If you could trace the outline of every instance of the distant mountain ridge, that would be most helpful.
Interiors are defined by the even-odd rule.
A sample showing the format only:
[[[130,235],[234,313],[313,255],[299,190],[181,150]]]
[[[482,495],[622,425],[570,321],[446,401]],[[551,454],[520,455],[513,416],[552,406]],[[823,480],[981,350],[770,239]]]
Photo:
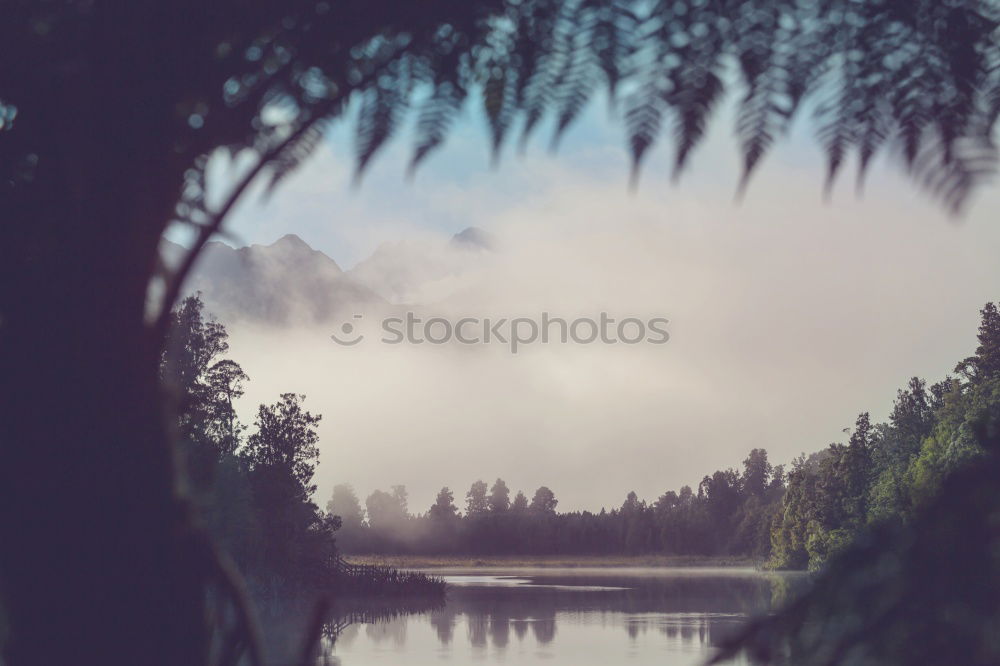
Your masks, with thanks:
[[[493,251],[497,249],[497,243],[492,234],[478,227],[468,227],[452,236],[450,243],[454,246],[470,249]]]
[[[424,303],[436,301],[452,292],[463,275],[481,265],[485,255],[496,251],[497,243],[491,234],[476,227],[469,227],[455,234],[446,243],[437,238],[412,238],[380,244],[371,255],[346,272],[359,282],[371,288],[391,303]]]
[[[349,271],[343,271],[333,259],[312,247],[297,235],[288,234],[269,245],[254,244],[238,249],[217,241],[207,243],[188,280],[184,293],[200,292],[207,310],[225,323],[249,322],[276,325],[341,321],[356,313],[393,308],[390,300],[407,293],[408,286],[460,271],[461,257],[491,250],[495,246],[492,237],[481,229],[470,227],[454,235],[445,247],[403,243],[384,243],[368,258]],[[165,239],[160,249],[167,265],[176,265],[186,249]]]
[[[348,315],[352,312],[386,304],[374,291],[358,283],[344,273],[332,258],[310,246],[295,234],[288,234],[271,244],[234,248],[220,242],[207,243],[186,285],[186,293],[200,292],[207,310],[226,323],[245,321],[270,324],[309,323],[323,322]],[[165,240],[164,255],[170,262],[169,255],[180,256],[185,250],[180,246]]]

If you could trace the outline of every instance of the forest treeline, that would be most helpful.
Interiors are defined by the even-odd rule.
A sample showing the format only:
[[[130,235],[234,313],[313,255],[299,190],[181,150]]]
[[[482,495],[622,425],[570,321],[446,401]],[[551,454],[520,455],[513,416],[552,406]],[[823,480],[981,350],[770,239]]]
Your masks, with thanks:
[[[772,565],[778,568],[819,568],[832,553],[842,548],[871,524],[891,522],[909,522],[936,494],[947,475],[986,453],[975,430],[985,414],[1000,406],[1000,312],[993,302],[982,307],[976,354],[960,361],[951,375],[931,385],[915,376],[897,394],[887,423],[872,424],[867,413],[860,414],[846,444],[834,444],[809,456],[802,456],[793,462],[783,508],[772,529]]]
[[[187,492],[210,533],[244,573],[255,592],[266,590],[282,594],[334,584],[337,549],[334,535],[340,520],[321,511],[311,500],[316,488],[311,482],[319,459],[317,425],[321,418],[303,408],[304,395],[282,393],[274,404],[260,404],[252,427],[240,422],[235,407],[249,378],[238,363],[225,357],[229,349],[226,327],[206,316],[198,295],[188,297],[173,311],[169,337],[161,358],[160,375],[176,405],[180,462],[188,485]]]
[[[546,554],[612,554],[743,555],[763,558],[769,553],[770,526],[780,507],[785,488],[783,468],[769,464],[765,449],[752,449],[739,471],[728,469],[705,477],[696,490],[688,486],[666,492],[651,503],[638,498],[635,492],[628,493],[621,506],[597,511],[558,512],[556,495],[546,485],[539,488],[529,497],[522,492],[513,493],[502,478],[490,484],[478,479],[458,501],[450,488],[442,488],[428,511],[414,515],[409,512],[406,487],[397,484],[390,491],[376,490],[365,499],[364,509],[350,484],[336,485],[327,507],[328,514],[340,516],[342,525],[337,542],[348,553],[497,554],[541,555]]]
[[[259,405],[252,427],[240,422],[235,407],[249,378],[238,363],[229,359],[226,327],[206,317],[199,297],[191,296],[174,311],[172,331],[161,361],[161,375],[176,400],[183,463],[192,497],[211,532],[253,582],[309,587],[331,583],[337,552],[400,554],[622,555],[647,554],[748,557],[775,568],[817,568],[874,522],[906,522],[936,491],[947,474],[983,452],[971,426],[983,411],[1000,406],[1000,312],[993,302],[982,307],[976,354],[958,363],[953,374],[932,385],[915,376],[897,394],[887,423],[873,423],[868,413],[859,414],[845,441],[793,460],[789,469],[771,463],[763,448],[752,449],[738,467],[708,473],[697,486],[668,490],[650,502],[629,491],[621,505],[598,511],[559,512],[557,495],[545,485],[531,493],[513,492],[503,479],[477,480],[460,496],[445,486],[427,510],[411,512],[405,485],[374,491],[362,502],[349,484],[336,485],[324,511],[315,504],[312,478],[319,459],[317,426],[321,417],[304,410],[302,394],[284,393],[272,404]]]
[[[751,557],[775,569],[815,569],[874,522],[905,522],[936,492],[946,474],[984,453],[971,428],[982,412],[1000,404],[1000,314],[995,304],[987,303],[982,310],[976,353],[957,364],[955,374],[931,385],[917,376],[898,392],[887,423],[872,423],[869,413],[859,414],[853,427],[845,430],[847,441],[795,459],[788,470],[770,463],[765,449],[752,449],[739,469],[720,470],[705,476],[696,489],[688,486],[666,492],[650,503],[630,492],[620,506],[595,512],[556,512],[557,498],[547,486],[537,489],[530,500],[522,491],[513,496],[502,478],[490,484],[478,479],[461,498],[445,486],[429,510],[411,515],[405,486],[372,492],[362,505],[351,485],[336,485],[326,513],[341,517],[340,548],[353,553],[516,554],[662,554]]]

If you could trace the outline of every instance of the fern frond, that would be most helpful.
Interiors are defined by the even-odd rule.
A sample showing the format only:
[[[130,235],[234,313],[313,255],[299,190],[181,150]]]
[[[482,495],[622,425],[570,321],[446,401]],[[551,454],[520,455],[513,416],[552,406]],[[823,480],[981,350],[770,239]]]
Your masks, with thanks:
[[[555,81],[552,101],[556,117],[556,126],[553,133],[551,144],[553,150],[557,148],[560,138],[582,111],[590,97],[600,70],[596,54],[591,47],[596,16],[585,1],[579,8],[565,40],[565,53],[563,67]]]
[[[411,61],[407,57],[391,64],[373,86],[362,92],[355,133],[357,139],[355,180],[358,181],[376,153],[395,132],[409,104],[414,81],[410,73]]]
[[[443,142],[448,130],[461,109],[467,95],[465,84],[460,80],[457,67],[445,77],[439,77],[431,94],[420,109],[417,124],[417,141],[409,167],[410,175],[429,153],[440,146]]]
[[[994,142],[966,138],[951,140],[939,137],[924,141],[910,171],[913,179],[933,196],[941,201],[948,211],[955,215],[960,214],[975,188],[993,178],[997,173],[1000,156]]]
[[[674,113],[675,156],[671,177],[676,181],[685,167],[692,151],[704,138],[709,118],[724,92],[725,87],[719,74],[725,41],[719,7],[707,3],[699,10],[690,9],[672,21],[673,25],[682,27],[682,31],[669,35],[661,35],[661,40],[668,39],[672,45],[671,56],[675,64],[668,72],[673,88],[666,98]]]
[[[626,0],[587,0],[584,5],[585,10],[591,12],[593,24],[590,29],[590,44],[596,61],[603,73],[611,103],[613,104],[617,91],[619,82],[629,74],[629,62],[637,48],[634,36],[639,29],[640,21],[632,6],[636,3]]]
[[[505,137],[513,122],[517,110],[516,98],[517,76],[503,59],[497,59],[491,61],[487,68],[487,75],[483,87],[483,105],[491,136],[491,150],[494,161],[497,160]]]
[[[533,45],[529,50],[530,57],[526,59],[519,82],[518,95],[519,106],[524,119],[519,144],[523,152],[531,134],[552,103],[554,89],[569,61],[569,48],[566,42],[571,27],[567,25],[573,13],[574,1],[556,2],[544,0],[535,3],[528,22],[529,32]]]
[[[663,116],[667,108],[662,83],[654,76],[649,82],[631,94],[625,101],[625,121],[632,160],[630,180],[634,186],[637,182],[640,167],[646,153],[656,140],[661,130]]]
[[[746,90],[738,107],[736,132],[741,148],[743,165],[738,190],[740,194],[744,191],[754,170],[779,133],[786,127],[794,110],[792,99],[787,96],[784,83],[788,76],[788,63],[783,53],[776,49],[775,35],[780,17],[775,9],[763,9],[755,3],[743,4],[737,21],[742,27],[736,46],[736,54]]]
[[[315,151],[322,141],[332,121],[339,114],[339,110],[312,124],[304,131],[299,139],[290,144],[275,157],[270,166],[268,179],[265,190],[265,196],[271,195],[280,183],[292,172],[304,163]]]
[[[672,173],[672,177],[676,180],[686,165],[691,152],[704,137],[709,118],[724,90],[723,82],[714,71],[700,67],[684,73],[683,78],[679,76],[674,93],[668,97],[676,115],[675,132],[676,149]]]
[[[336,9],[298,14],[281,31],[248,37],[245,46],[256,49],[268,66],[243,63],[222,82],[240,130],[231,130],[227,143],[269,155],[281,132],[328,114],[316,112],[335,95],[349,96],[360,104],[356,130],[358,175],[362,173],[414,106],[416,143],[409,167],[411,172],[442,143],[471,94],[483,105],[494,160],[516,127],[522,149],[539,126],[551,121],[553,150],[599,88],[606,90],[614,109],[621,103],[634,180],[667,121],[674,145],[672,176],[677,179],[706,135],[715,108],[736,83],[736,134],[741,162],[740,193],[806,102],[818,106],[811,120],[825,156],[827,193],[849,158],[858,157],[858,188],[876,156],[892,142],[916,180],[955,210],[988,174],[993,132],[1000,116],[1000,9],[993,0],[497,0],[469,3],[433,2],[400,8],[397,17],[371,16],[363,31]],[[270,188],[301,164],[319,143],[320,128],[305,133],[272,160]],[[269,128],[249,106],[286,105],[293,119],[286,128]],[[738,65],[734,84],[723,71],[730,61]]]

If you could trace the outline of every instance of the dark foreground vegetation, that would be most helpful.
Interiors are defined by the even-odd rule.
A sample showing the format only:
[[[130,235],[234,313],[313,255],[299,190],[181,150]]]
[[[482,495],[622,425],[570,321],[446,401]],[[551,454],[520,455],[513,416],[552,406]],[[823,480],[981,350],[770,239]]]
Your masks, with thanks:
[[[252,429],[240,421],[234,408],[249,378],[238,363],[226,357],[229,337],[223,325],[205,316],[199,296],[190,296],[173,312],[170,332],[161,363],[162,378],[176,402],[178,440],[189,491],[208,530],[248,580],[251,595],[259,601],[282,604],[288,599],[337,596],[342,604],[346,598],[370,597],[379,598],[427,595],[441,598],[444,584],[420,574],[400,572],[388,567],[354,567],[339,557],[334,533],[342,525],[339,517],[322,513],[311,499],[316,487],[311,483],[319,458],[317,426],[321,418],[303,409],[305,396],[286,392],[272,405],[259,405]]]
[[[473,482],[460,511],[450,488],[443,488],[428,511],[414,515],[408,512],[406,487],[397,485],[388,492],[377,490],[367,497],[364,510],[350,485],[336,485],[326,511],[342,520],[340,544],[349,553],[481,555],[628,555],[651,554],[744,557],[780,569],[819,569],[828,559],[872,526],[908,523],[937,494],[946,476],[970,462],[984,459],[986,452],[971,426],[983,412],[1000,406],[1000,313],[991,302],[982,309],[976,354],[958,363],[954,375],[930,385],[916,376],[898,393],[887,423],[873,424],[867,412],[859,416],[845,443],[835,443],[815,453],[798,457],[787,471],[770,463],[765,449],[752,449],[739,469],[720,470],[704,477],[696,491],[689,486],[666,492],[649,504],[631,491],[620,506],[598,512],[558,512],[556,495],[544,485],[529,498],[520,491],[514,497],[504,480]]]

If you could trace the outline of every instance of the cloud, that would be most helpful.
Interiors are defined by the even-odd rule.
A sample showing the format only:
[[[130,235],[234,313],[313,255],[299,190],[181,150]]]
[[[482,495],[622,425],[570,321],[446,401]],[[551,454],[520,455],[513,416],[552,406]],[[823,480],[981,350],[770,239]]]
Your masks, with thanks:
[[[398,300],[417,304],[421,311],[456,318],[471,313],[498,316],[566,315],[665,316],[672,339],[663,346],[531,346],[515,357],[498,347],[333,345],[323,327],[288,330],[233,329],[232,354],[252,376],[243,412],[288,390],[306,393],[308,409],[324,414],[321,430],[320,504],[337,482],[351,482],[362,494],[400,482],[410,489],[412,510],[426,510],[440,486],[449,485],[460,498],[473,480],[503,477],[514,490],[549,485],[567,510],[619,504],[630,489],[649,499],[720,468],[738,465],[752,447],[765,446],[776,463],[839,439],[861,410],[884,419],[896,390],[914,373],[936,380],[973,349],[978,308],[998,295],[1000,230],[988,216],[998,203],[996,191],[988,192],[960,225],[949,221],[898,176],[883,169],[875,173],[863,201],[841,192],[830,206],[820,202],[820,158],[794,141],[771,156],[740,206],[730,199],[737,174],[731,143],[715,131],[682,188],[666,187],[666,158],[652,160],[637,195],[625,190],[625,159],[618,147],[586,135],[555,158],[535,153],[494,173],[467,158],[468,145],[457,146],[461,159],[437,158],[407,186],[396,169],[407,151],[392,146],[359,191],[336,181],[349,171],[335,150],[319,154],[267,207],[242,209],[233,229],[238,237],[264,243],[292,231],[348,267],[387,242],[397,244],[391,288]],[[471,224],[491,231],[502,245],[496,253],[456,264],[443,250],[450,235]]]

